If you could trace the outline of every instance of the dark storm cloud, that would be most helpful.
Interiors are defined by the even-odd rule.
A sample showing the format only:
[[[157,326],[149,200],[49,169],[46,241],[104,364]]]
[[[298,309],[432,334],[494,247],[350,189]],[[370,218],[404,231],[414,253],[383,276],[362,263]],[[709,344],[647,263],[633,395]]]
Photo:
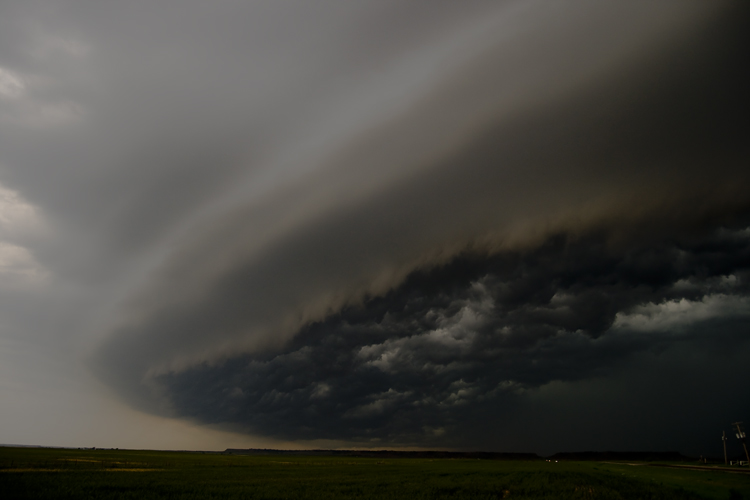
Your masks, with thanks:
[[[615,372],[640,356],[718,340],[708,331],[721,324],[722,337],[746,345],[748,256],[747,221],[750,183],[748,129],[747,8],[742,4],[664,3],[603,4],[583,2],[552,10],[536,4],[509,3],[462,35],[474,40],[447,50],[446,62],[404,103],[337,141],[300,174],[246,200],[239,195],[189,227],[161,266],[125,307],[91,362],[95,372],[131,403],[141,408],[280,437],[457,445],[480,442],[473,430],[494,412],[518,409],[554,383],[588,382]]]
[[[296,439],[322,438],[385,443],[483,445],[464,423],[471,419],[485,428],[495,420],[497,410],[508,411],[522,405],[529,392],[555,381],[570,382],[606,376],[641,353],[656,353],[687,344],[731,345],[746,350],[750,325],[750,230],[719,230],[697,242],[668,239],[623,251],[608,248],[604,235],[590,235],[584,238],[554,237],[533,252],[508,252],[489,257],[463,256],[438,269],[413,274],[397,289],[304,328],[281,352],[240,356],[215,365],[202,365],[180,373],[160,376],[156,380],[178,415],[267,435]],[[657,411],[668,411],[652,393],[648,403]],[[696,368],[707,372],[717,368],[715,360]]]

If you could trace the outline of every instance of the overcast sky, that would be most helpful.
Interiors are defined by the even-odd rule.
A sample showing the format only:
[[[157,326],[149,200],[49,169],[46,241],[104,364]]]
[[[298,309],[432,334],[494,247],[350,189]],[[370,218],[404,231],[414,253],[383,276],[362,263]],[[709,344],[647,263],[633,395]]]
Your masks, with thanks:
[[[0,5],[0,443],[133,448],[347,447],[473,449],[546,453],[589,450],[655,450],[720,456],[722,430],[750,416],[746,373],[750,362],[750,133],[749,7],[744,1],[569,1],[303,0],[102,2],[24,0]]]

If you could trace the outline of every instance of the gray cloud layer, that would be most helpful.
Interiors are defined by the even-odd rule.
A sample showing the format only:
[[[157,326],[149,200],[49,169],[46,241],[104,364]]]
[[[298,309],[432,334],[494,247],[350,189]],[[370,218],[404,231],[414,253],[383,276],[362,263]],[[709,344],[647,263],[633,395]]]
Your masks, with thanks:
[[[665,370],[681,374],[680,360],[716,340],[707,330],[718,324],[745,350],[748,187],[750,183],[748,130],[747,7],[732,2],[501,2],[361,2],[286,3],[260,1],[239,5],[129,3],[113,7],[74,2],[5,5],[0,15],[0,50],[0,137],[2,180],[38,205],[58,234],[34,254],[59,282],[94,284],[111,300],[129,295],[117,314],[102,319],[104,338],[89,360],[94,372],[137,408],[280,437],[462,446],[481,442],[474,432],[500,411],[509,429],[526,413],[549,404],[561,415],[568,411],[556,394],[592,401],[600,378],[617,387],[660,364],[649,355],[662,349]]]

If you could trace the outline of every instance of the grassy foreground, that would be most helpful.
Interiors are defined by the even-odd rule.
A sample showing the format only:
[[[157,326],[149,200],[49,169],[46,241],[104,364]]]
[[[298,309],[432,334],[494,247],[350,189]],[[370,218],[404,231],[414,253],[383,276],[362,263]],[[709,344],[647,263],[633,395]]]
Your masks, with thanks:
[[[253,456],[143,451],[38,449],[34,448],[0,448],[0,494],[1,498],[112,499],[327,499],[331,498],[422,499],[444,498],[457,499],[697,499],[750,499],[750,476],[717,471],[686,470],[592,462],[507,461],[452,459],[386,459],[335,457]]]

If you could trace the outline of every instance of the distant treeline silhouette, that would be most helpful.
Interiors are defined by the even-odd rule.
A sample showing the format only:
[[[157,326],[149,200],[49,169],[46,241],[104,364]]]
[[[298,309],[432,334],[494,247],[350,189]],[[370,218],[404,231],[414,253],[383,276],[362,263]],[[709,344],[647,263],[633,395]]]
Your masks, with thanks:
[[[363,457],[384,458],[454,458],[500,460],[541,460],[545,458],[533,453],[513,453],[493,452],[421,451],[379,450],[329,450],[325,449],[307,450],[249,449],[226,449],[223,454],[250,455],[282,455],[315,456]],[[671,462],[694,461],[695,458],[688,457],[676,451],[662,452],[620,452],[610,451],[600,452],[589,451],[585,452],[563,452],[555,454],[545,459],[553,460],[594,461],[666,461]]]
[[[353,457],[394,458],[459,458],[501,460],[542,460],[537,454],[530,453],[472,452],[428,451],[369,450],[287,450],[265,449],[226,449],[224,454],[249,455],[286,455],[309,456],[330,456]]]
[[[557,453],[547,458],[554,460],[594,461],[606,461],[610,460],[621,461],[667,461],[671,462],[680,461],[694,461],[695,458],[688,457],[676,451],[664,452],[617,452],[611,451],[599,452],[590,451],[586,452],[565,452]]]

